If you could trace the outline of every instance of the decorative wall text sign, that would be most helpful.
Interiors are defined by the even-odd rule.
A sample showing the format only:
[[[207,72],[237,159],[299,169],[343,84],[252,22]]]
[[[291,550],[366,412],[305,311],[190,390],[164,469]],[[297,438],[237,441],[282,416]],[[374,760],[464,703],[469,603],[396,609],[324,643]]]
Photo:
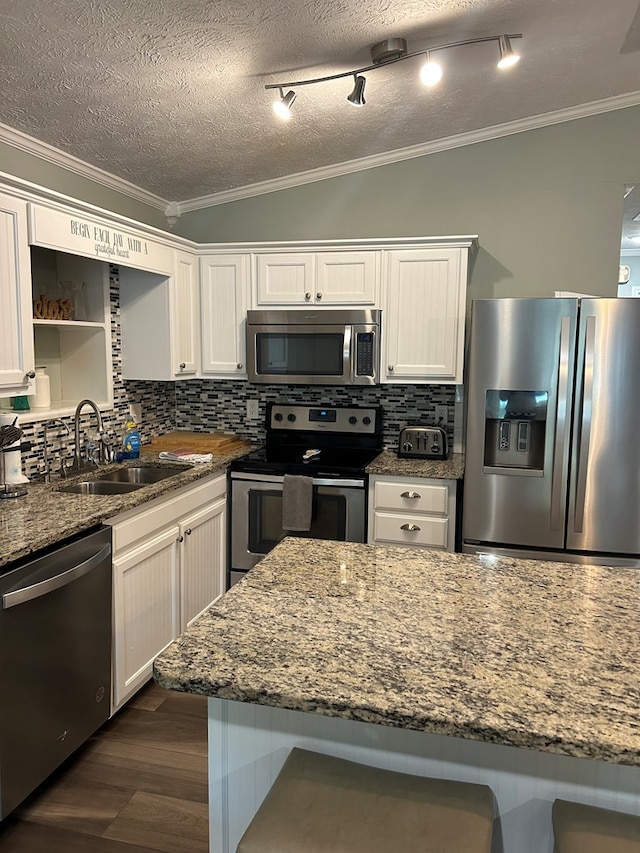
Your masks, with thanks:
[[[150,240],[139,234],[114,227],[110,224],[41,206],[31,205],[30,214],[30,243],[137,268],[170,274],[172,269],[172,250],[169,246]]]

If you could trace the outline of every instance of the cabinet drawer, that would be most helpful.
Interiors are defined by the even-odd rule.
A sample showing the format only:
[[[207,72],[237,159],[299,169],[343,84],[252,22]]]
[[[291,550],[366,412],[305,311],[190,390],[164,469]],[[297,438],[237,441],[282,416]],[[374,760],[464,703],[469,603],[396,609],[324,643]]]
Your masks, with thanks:
[[[447,545],[448,531],[448,519],[427,516],[376,512],[374,518],[374,537],[376,542],[385,542],[408,545],[436,547],[445,549]],[[402,528],[409,526],[417,529],[411,530]]]
[[[375,482],[374,504],[377,509],[404,510],[412,513],[419,512],[435,513],[447,515],[448,511],[449,487],[445,485],[434,485],[420,484],[410,485],[398,482]]]

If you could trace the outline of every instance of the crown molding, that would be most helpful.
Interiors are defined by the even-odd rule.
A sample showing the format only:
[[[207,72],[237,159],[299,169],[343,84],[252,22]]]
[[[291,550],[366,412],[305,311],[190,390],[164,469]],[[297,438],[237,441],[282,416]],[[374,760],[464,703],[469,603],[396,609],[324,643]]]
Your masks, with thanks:
[[[260,182],[179,202],[167,200],[110,173],[35,138],[0,123],[0,141],[152,207],[165,212],[168,206],[179,216],[184,213],[278,191],[374,168],[524,132],[620,109],[640,105],[640,91],[638,91],[553,112],[538,115],[433,141]]]
[[[312,183],[410,159],[474,144],[624,108],[640,105],[640,90],[631,93],[525,118],[384,153],[369,156],[232,189],[177,203],[180,213],[184,213]]]
[[[167,205],[168,201],[115,175],[83,161],[78,158],[26,134],[0,123],[0,141],[52,164],[58,166],[157,209],[164,211]]]

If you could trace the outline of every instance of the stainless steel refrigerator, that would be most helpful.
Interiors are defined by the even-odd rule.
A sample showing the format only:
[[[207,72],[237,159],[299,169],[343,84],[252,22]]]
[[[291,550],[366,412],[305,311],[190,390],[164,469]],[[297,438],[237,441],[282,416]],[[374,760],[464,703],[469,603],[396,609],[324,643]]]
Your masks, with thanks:
[[[640,299],[576,298],[474,300],[468,358],[467,406],[462,551],[504,553],[527,557],[640,566]]]

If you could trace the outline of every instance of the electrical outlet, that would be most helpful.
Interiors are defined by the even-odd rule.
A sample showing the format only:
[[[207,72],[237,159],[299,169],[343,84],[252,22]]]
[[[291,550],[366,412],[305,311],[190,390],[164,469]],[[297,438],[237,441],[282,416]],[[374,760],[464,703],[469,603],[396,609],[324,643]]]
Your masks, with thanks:
[[[448,424],[448,407],[445,405],[435,405],[435,414],[436,424],[442,426]]]
[[[258,419],[259,415],[259,407],[258,400],[246,400],[246,415],[247,419],[253,420]]]
[[[137,424],[141,423],[142,417],[142,408],[140,403],[129,403],[129,409],[130,415]]]

